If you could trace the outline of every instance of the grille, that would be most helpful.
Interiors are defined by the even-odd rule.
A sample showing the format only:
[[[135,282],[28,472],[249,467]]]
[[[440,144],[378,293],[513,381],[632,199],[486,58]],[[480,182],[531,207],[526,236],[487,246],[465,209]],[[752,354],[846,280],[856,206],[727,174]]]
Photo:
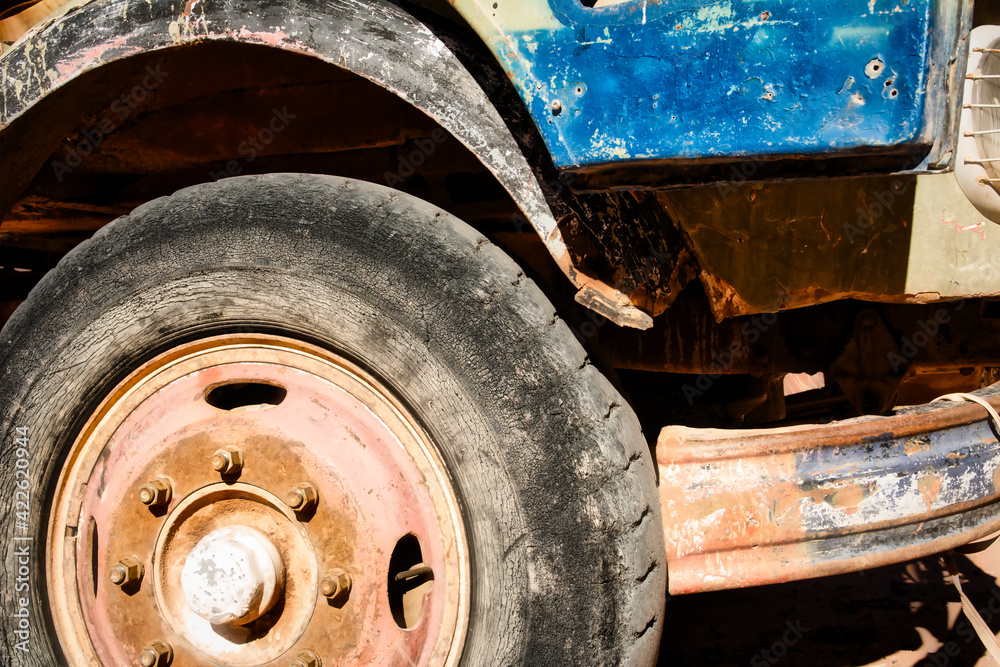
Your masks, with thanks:
[[[976,72],[969,77],[973,79],[972,104],[972,130],[981,161],[991,185],[1000,192],[1000,40],[995,40],[989,47],[981,49],[982,58]]]

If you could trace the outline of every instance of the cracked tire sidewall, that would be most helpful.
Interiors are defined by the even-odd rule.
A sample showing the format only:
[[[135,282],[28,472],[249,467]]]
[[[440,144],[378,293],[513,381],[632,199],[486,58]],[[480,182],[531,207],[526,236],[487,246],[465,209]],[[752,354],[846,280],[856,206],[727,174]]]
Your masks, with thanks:
[[[593,365],[546,298],[507,256],[466,224],[427,203],[384,187],[335,177],[279,174],[231,179],[189,188],[145,205],[110,224],[71,252],[45,277],[0,333],[1,530],[14,534],[14,428],[27,425],[30,433],[32,546],[30,579],[31,653],[16,651],[12,614],[3,614],[3,651],[16,664],[48,666],[62,662],[47,615],[43,565],[48,499],[73,437],[102,396],[140,363],[179,343],[219,333],[249,331],[282,334],[326,346],[364,365],[394,389],[429,430],[449,469],[463,512],[472,561],[472,608],[462,665],[654,665],[662,626],[666,573],[661,520],[652,461],[634,413]],[[6,540],[0,584],[0,606],[12,611],[17,600],[15,543]]]

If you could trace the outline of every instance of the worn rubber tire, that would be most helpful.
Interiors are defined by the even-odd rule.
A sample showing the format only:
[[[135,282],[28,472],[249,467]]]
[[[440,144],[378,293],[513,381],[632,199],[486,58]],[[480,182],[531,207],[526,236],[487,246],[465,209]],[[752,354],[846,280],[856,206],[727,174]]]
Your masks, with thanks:
[[[363,364],[399,393],[430,431],[453,477],[463,511],[472,559],[472,608],[462,665],[654,665],[658,648],[666,589],[663,538],[652,461],[635,415],[587,357],[543,294],[512,260],[467,225],[427,203],[381,186],[333,177],[279,174],[231,179],[193,187],[149,203],[110,224],[69,254],[39,285],[3,329],[0,339],[0,433],[2,437],[0,527],[6,537],[15,533],[13,505],[16,427],[28,427],[31,478],[30,653],[16,651],[12,611],[17,597],[15,543],[5,538],[0,588],[3,654],[24,665],[62,664],[56,640],[47,621],[43,548],[49,496],[73,437],[102,396],[138,364],[181,342],[234,330],[279,333],[327,346]]]

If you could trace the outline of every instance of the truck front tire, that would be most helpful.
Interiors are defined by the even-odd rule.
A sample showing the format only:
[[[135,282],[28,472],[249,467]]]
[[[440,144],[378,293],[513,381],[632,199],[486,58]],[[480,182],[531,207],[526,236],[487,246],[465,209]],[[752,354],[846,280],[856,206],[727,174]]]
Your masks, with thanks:
[[[381,186],[332,177],[278,174],[225,180],[186,189],[139,207],[76,248],[46,276],[4,327],[0,341],[0,432],[3,436],[0,515],[6,543],[0,597],[4,610],[26,609],[27,635],[12,612],[3,614],[4,653],[17,664],[50,666],[94,654],[106,661],[171,647],[173,664],[260,664],[314,650],[324,663],[508,665],[654,665],[663,619],[666,567],[653,463],[633,411],[593,365],[546,298],[506,255],[465,224],[429,204]],[[238,574],[271,596],[252,623],[224,622],[202,637],[190,590],[200,580],[188,571],[178,580],[157,559],[185,562],[184,531],[199,539],[200,555],[276,553],[286,562]],[[251,510],[239,536],[205,533],[222,505]],[[302,621],[290,629],[315,643],[269,641],[268,633],[300,607]],[[104,605],[132,605],[151,619],[146,627],[129,626]],[[403,605],[394,580],[430,583]],[[335,636],[310,625],[322,616],[355,628]],[[367,622],[387,608],[394,615],[380,639]],[[323,560],[332,549],[341,555],[342,568]],[[440,525],[420,534],[435,516]]]

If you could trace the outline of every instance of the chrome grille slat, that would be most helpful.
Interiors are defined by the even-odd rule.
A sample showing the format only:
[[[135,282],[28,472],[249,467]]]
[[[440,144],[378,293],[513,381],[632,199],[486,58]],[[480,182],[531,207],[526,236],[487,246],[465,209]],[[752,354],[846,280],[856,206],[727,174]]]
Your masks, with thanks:
[[[995,41],[986,48],[976,50],[982,53],[982,57],[974,73],[969,75],[973,86],[970,104],[966,105],[972,112],[972,128],[966,135],[974,137],[980,158],[979,162],[987,172],[987,180],[997,188],[1000,181],[1000,127],[1000,41]]]

